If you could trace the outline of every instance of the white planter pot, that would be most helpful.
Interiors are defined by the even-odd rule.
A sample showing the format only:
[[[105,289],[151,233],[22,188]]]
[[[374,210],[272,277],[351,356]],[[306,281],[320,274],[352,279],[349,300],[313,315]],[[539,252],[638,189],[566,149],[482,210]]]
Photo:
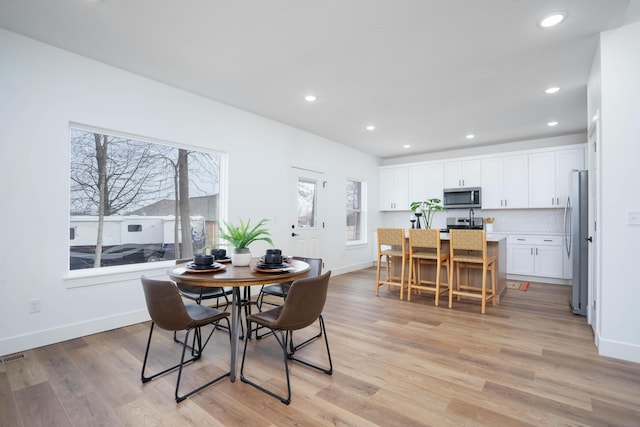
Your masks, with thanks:
[[[252,258],[252,255],[248,248],[242,249],[234,249],[231,255],[232,264],[235,266],[248,266]]]

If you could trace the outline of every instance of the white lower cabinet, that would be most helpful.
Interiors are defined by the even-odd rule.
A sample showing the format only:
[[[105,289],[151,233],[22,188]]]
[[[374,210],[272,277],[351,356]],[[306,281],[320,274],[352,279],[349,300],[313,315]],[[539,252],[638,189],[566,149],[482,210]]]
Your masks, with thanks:
[[[563,241],[561,236],[552,236],[512,235],[508,237],[507,248],[507,274],[534,276],[556,278],[563,278],[564,263],[563,256]]]

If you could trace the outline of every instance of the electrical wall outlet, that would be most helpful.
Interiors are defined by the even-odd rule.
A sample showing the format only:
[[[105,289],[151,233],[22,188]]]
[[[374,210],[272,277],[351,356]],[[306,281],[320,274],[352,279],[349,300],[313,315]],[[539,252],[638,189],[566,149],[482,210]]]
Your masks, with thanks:
[[[627,225],[640,225],[640,211],[627,211]]]
[[[34,298],[29,300],[29,313],[36,313],[40,312],[41,308],[41,300],[38,298]]]

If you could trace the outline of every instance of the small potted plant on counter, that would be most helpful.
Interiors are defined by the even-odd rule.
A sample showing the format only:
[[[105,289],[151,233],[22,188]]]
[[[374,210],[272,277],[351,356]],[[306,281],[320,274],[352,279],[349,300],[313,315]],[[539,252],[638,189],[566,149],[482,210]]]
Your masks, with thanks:
[[[253,242],[262,240],[267,242],[273,246],[273,243],[270,237],[270,232],[264,226],[269,220],[263,219],[251,228],[250,219],[246,223],[239,218],[239,224],[236,225],[223,221],[224,225],[220,227],[220,237],[230,243],[234,248],[232,255],[232,263],[236,266],[249,266],[252,256],[248,247]]]
[[[445,211],[447,210],[443,207],[441,199],[436,198],[432,198],[425,201],[415,201],[410,204],[410,208],[414,213],[417,219],[417,228],[420,228],[420,217],[424,218],[425,228],[431,228],[431,225],[434,214],[438,211]]]

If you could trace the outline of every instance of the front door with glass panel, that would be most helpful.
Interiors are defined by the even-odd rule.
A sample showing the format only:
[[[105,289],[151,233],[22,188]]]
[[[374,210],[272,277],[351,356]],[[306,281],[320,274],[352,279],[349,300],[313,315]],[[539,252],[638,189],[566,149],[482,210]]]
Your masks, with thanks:
[[[324,229],[324,222],[322,208],[323,204],[324,174],[300,168],[292,167],[292,180],[295,190],[293,191],[294,201],[291,205],[294,209],[290,228],[291,232],[291,255],[318,258],[322,258],[323,253]]]

